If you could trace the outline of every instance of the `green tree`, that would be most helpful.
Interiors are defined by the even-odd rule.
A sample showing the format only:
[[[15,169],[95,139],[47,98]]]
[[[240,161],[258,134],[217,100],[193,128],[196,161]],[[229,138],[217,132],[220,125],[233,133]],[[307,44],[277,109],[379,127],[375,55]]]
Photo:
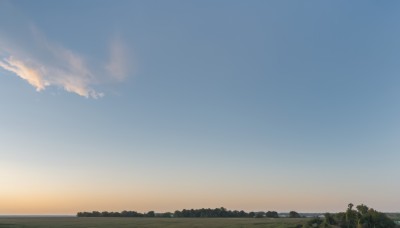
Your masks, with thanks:
[[[301,218],[300,214],[295,211],[290,211],[289,214],[289,218]]]
[[[366,205],[362,204],[357,206],[356,207],[357,211],[362,215],[367,214],[369,209]]]
[[[324,222],[329,225],[335,225],[337,224],[336,220],[335,220],[333,215],[329,213],[325,213],[324,216]]]
[[[340,227],[345,228],[393,228],[396,226],[394,222],[383,213],[377,211],[362,204],[357,206],[356,207],[357,211],[353,209],[354,204],[349,204],[346,212],[337,213],[336,218],[338,219]]]
[[[349,206],[348,207],[345,214],[346,216],[346,221],[345,221],[347,226],[345,227],[350,228],[355,228],[357,224],[357,213],[356,211],[352,209],[354,205],[351,203],[347,205]]]
[[[148,217],[155,217],[155,212],[154,211],[150,211],[145,215]]]
[[[277,212],[275,211],[270,211],[266,212],[266,217],[271,218],[278,218],[279,216]]]

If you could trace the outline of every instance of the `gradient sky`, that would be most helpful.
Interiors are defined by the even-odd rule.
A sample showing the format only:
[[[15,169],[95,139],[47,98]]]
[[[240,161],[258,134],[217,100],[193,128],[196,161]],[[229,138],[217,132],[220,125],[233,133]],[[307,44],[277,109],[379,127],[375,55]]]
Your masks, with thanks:
[[[224,206],[229,209],[319,212],[344,210],[349,202],[362,203],[382,211],[400,211],[400,152],[400,2],[394,1],[174,1],[42,1],[2,1],[0,8],[0,214],[72,214],[85,210],[101,210],[172,211],[176,209]]]

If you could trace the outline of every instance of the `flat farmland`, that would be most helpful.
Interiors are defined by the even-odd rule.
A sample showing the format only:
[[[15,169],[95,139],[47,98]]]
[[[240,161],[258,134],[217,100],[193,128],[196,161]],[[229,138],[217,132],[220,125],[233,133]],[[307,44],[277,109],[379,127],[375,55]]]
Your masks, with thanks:
[[[264,228],[285,228],[296,227],[306,223],[308,219],[270,218],[101,218],[55,217],[4,217],[0,219],[0,228],[11,227],[9,228],[20,227],[38,227],[42,228],[59,227],[80,228],[99,227],[103,228],[110,227],[126,227],[149,228],[182,228],[186,227],[205,228],[226,228],[230,227],[237,228]]]

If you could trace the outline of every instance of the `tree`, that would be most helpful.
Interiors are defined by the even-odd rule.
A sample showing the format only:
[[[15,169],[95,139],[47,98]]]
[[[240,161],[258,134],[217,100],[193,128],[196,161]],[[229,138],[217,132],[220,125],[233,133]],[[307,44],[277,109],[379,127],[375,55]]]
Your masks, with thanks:
[[[295,211],[290,211],[289,214],[289,218],[301,218],[300,214]]]
[[[92,213],[92,217],[101,217],[101,213],[97,211],[93,211]]]
[[[154,211],[150,211],[145,215],[148,217],[155,217],[155,212]]]
[[[255,212],[251,212],[247,215],[252,218],[255,217]]]
[[[238,217],[248,217],[248,215],[245,211],[241,210],[242,211],[239,211]]]
[[[356,207],[357,211],[362,215],[363,215],[368,213],[368,209],[369,209],[366,205],[362,204],[357,206]]]
[[[277,212],[275,211],[270,211],[266,212],[266,217],[271,218],[279,218],[279,216]]]
[[[347,228],[351,228],[356,227],[357,223],[357,213],[356,211],[352,209],[354,205],[351,203],[347,205],[349,206],[348,207],[345,214],[345,219],[346,219],[345,223]]]
[[[173,217],[173,214],[170,212],[165,212],[167,213],[163,213],[162,212],[161,217],[165,217],[168,218]]]
[[[333,215],[329,213],[325,213],[324,216],[324,222],[329,225],[335,225],[337,224],[336,220],[335,220]]]
[[[182,214],[182,212],[178,210],[177,209],[174,213],[174,217],[183,217]]]
[[[363,227],[370,228],[368,227],[379,228],[392,228],[396,226],[394,222],[383,213],[377,211],[362,204],[356,207],[357,211],[353,210],[353,204],[349,204],[346,212],[337,213],[336,218],[338,219],[340,227],[345,228],[355,228],[360,227],[365,228]]]

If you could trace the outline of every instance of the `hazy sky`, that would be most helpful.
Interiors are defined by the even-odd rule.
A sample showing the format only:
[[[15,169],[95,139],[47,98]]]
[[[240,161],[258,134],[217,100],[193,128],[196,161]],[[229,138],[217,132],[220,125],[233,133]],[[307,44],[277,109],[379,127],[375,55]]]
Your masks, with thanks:
[[[8,1],[0,0],[0,214],[72,214],[85,210],[101,210],[172,211],[176,209],[224,206],[229,209],[319,212],[344,210],[349,202],[362,203],[381,211],[400,211],[399,183],[400,160],[400,2],[394,1],[179,1],[41,1]]]

